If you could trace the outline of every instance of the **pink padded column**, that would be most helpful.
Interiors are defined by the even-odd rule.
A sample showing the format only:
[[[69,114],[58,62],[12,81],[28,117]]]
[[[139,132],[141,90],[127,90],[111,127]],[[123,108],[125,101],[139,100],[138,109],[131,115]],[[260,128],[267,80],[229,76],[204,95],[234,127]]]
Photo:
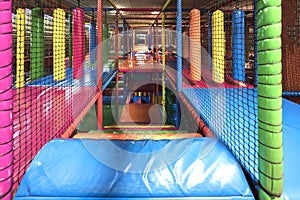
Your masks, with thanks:
[[[0,69],[0,133],[0,199],[5,200],[10,200],[12,196],[12,165],[13,153],[12,138],[13,134],[12,127],[13,123],[12,114],[12,101],[13,97],[12,90],[12,28],[12,9],[11,11],[12,4],[12,0],[2,0],[0,3]]]
[[[84,69],[85,49],[85,40],[84,21],[84,12],[81,8],[77,8],[73,10],[73,78],[76,79],[82,78],[84,75]]]

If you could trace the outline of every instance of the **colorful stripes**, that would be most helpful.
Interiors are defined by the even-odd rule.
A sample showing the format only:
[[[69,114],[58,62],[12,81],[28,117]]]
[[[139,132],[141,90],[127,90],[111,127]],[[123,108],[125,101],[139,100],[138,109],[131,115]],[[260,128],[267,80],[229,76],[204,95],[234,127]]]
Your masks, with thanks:
[[[54,14],[53,23],[54,27],[53,28],[53,65],[54,69],[53,70],[54,76],[54,80],[56,81],[60,81],[65,79],[66,77],[65,54],[65,11],[59,8],[54,10]]]

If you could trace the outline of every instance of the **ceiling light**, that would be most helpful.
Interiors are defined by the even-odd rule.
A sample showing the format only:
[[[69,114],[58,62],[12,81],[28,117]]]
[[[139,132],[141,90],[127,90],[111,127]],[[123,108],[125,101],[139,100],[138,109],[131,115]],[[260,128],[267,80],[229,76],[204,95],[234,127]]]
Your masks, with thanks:
[[[151,14],[156,15],[157,15],[161,12],[157,11],[152,11]]]

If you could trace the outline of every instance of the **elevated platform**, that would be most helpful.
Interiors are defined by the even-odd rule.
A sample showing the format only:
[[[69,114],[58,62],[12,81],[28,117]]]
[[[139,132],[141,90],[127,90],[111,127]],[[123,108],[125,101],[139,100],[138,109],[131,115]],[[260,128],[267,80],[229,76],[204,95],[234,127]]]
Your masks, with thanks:
[[[121,124],[106,126],[105,125],[104,130],[177,130],[175,129],[177,128],[172,125],[151,124],[152,125],[147,124],[143,124],[129,123],[119,123]]]
[[[79,79],[73,79],[72,74],[72,68],[67,68],[66,71],[66,77],[64,80],[60,81],[55,81],[53,75],[46,76],[40,79],[34,80],[26,84],[25,86],[30,86],[57,87],[73,87],[77,86],[86,87],[96,87],[98,82],[97,79],[97,68],[88,67],[84,67],[84,77]],[[109,67],[105,67],[103,68],[102,79],[102,86],[103,84],[102,90],[105,90],[106,88],[115,76],[116,76],[117,70],[113,68]]]
[[[45,199],[49,200],[100,199],[148,199],[193,199],[214,200],[227,199],[254,199],[241,168],[233,156],[222,143],[215,139],[209,138],[194,138],[192,139],[160,140],[141,140],[137,141],[129,140],[119,140],[111,141],[107,140],[71,139],[57,139],[48,143],[33,160],[22,181],[16,195],[15,200],[34,200]]]
[[[126,60],[121,63],[118,70],[121,72],[127,72],[131,71],[138,72],[162,72],[162,65],[156,61],[149,59],[151,60]]]
[[[148,133],[144,131],[137,132],[131,131],[133,132],[121,133],[117,133],[119,134],[113,133],[100,133],[102,132],[96,133],[80,133],[76,134],[73,138],[86,139],[98,139],[119,140],[164,140],[168,139],[171,140],[175,139],[194,138],[198,138],[202,137],[200,134],[196,133],[178,133],[166,132],[162,134],[157,134],[153,132],[153,133]]]

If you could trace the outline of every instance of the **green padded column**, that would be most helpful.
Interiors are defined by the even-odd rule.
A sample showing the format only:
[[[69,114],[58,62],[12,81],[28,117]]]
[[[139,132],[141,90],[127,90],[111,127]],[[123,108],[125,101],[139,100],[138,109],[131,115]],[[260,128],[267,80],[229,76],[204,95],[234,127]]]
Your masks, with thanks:
[[[72,68],[73,51],[73,42],[72,40],[73,36],[72,32],[73,34],[72,27],[72,11],[71,9],[68,15],[69,23],[69,67]]]
[[[281,34],[282,30],[281,21],[281,0],[258,0],[256,9],[257,15],[257,22],[258,32],[257,36],[258,40],[257,46],[258,50],[258,108],[259,142],[258,146],[259,162],[259,178],[260,184],[259,199],[281,199],[281,197],[283,186],[283,160],[282,137],[282,100],[281,96],[282,92],[282,82],[281,71],[282,67],[281,60]]]
[[[32,9],[32,16],[31,43],[31,56],[30,54],[31,60],[31,78],[32,80],[40,78],[44,76],[44,14],[42,9],[38,7]]]
[[[103,65],[108,63],[109,50],[108,46],[110,45],[109,42],[109,34],[108,25],[107,23],[103,23],[103,31],[102,35],[103,33],[102,39],[103,37],[102,48],[102,55],[103,61],[102,59]]]

